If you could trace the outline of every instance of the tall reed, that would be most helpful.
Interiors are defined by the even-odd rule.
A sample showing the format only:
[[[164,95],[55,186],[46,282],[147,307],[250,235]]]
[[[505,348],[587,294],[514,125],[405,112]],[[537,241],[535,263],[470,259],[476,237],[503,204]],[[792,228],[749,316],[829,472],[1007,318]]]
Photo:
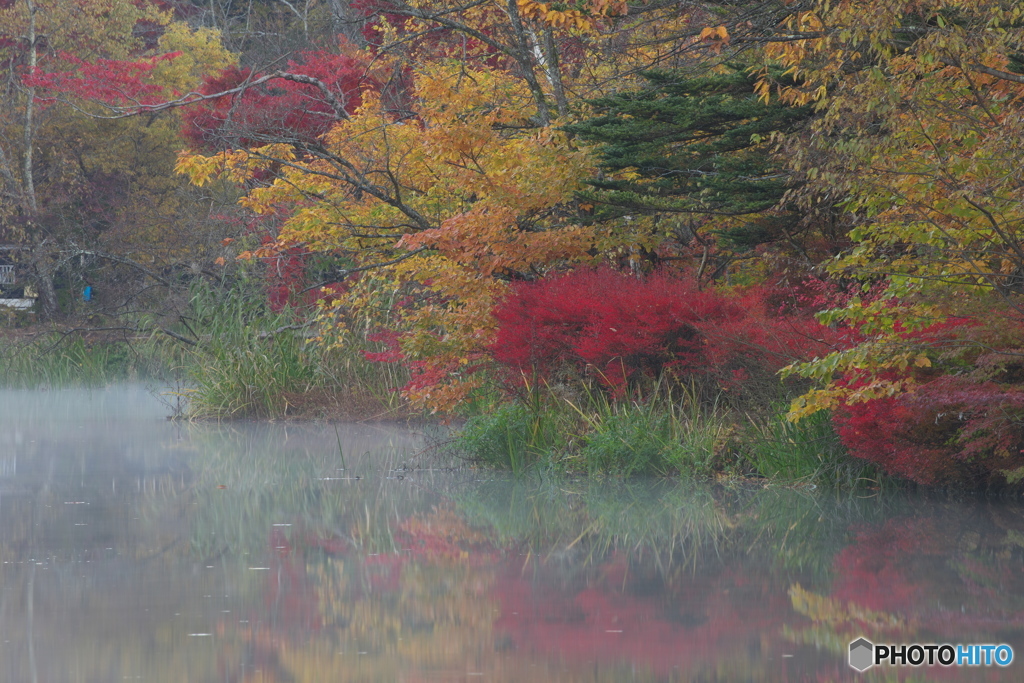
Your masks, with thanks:
[[[67,386],[95,386],[118,382],[143,380],[159,376],[167,368],[149,335],[135,335],[129,338],[98,340],[88,340],[76,335],[64,335],[53,333],[33,341],[9,342],[0,349],[0,385],[11,388],[57,388]]]
[[[222,290],[206,285],[195,288],[190,305],[191,313],[183,322],[184,332],[198,339],[183,363],[190,386],[192,416],[227,418],[242,417],[275,418],[295,414],[312,418],[336,411],[360,413],[359,417],[383,417],[398,413],[404,404],[396,389],[409,380],[400,366],[366,361],[363,350],[377,350],[364,338],[353,334],[344,345],[329,346],[316,341],[315,310],[286,308],[278,313],[269,309],[263,289],[242,283]]]
[[[794,423],[786,420],[785,409],[780,406],[766,417],[748,417],[744,438],[744,451],[753,469],[762,476],[779,481],[795,482],[800,481],[833,488],[854,488],[880,483],[880,473],[870,463],[850,457],[834,431],[830,414],[823,411]]]
[[[498,407],[471,418],[455,440],[456,448],[471,459],[491,467],[520,473],[537,468],[579,474],[640,475],[706,477],[721,473],[737,476],[755,475],[772,481],[847,489],[879,486],[883,479],[873,467],[848,455],[833,429],[829,416],[822,413],[793,424],[786,420],[783,404],[762,406],[760,412],[749,412],[710,397],[704,385],[654,382],[644,387],[634,387],[628,395],[613,397],[606,391],[581,381],[569,387],[551,387],[527,382],[516,400],[505,399]]]

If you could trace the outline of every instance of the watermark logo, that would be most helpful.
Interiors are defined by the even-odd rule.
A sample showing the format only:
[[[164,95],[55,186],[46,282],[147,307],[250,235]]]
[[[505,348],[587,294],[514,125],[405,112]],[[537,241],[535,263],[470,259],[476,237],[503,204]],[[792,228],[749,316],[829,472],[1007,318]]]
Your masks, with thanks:
[[[849,665],[861,673],[874,666],[919,666],[923,665],[960,666],[1008,666],[1013,662],[1014,653],[1011,646],[1004,644],[879,644],[875,644],[862,637],[849,643]]]
[[[858,671],[862,672],[873,666],[873,652],[874,648],[873,643],[862,637],[850,643],[849,650],[849,665]]]

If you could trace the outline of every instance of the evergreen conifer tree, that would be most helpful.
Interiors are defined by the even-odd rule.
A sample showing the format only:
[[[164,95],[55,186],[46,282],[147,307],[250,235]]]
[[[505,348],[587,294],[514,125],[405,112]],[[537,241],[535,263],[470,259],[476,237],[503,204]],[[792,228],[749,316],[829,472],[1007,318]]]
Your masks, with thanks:
[[[583,194],[596,205],[596,219],[609,219],[637,213],[674,213],[743,218],[731,221],[719,233],[728,247],[745,249],[777,239],[781,233],[797,223],[799,216],[789,207],[779,205],[792,182],[782,162],[772,157],[771,134],[794,132],[814,114],[810,106],[794,107],[775,102],[764,103],[754,92],[755,77],[736,66],[725,73],[693,78],[676,71],[652,71],[644,74],[650,86],[593,101],[601,115],[567,128],[582,140],[600,143],[602,177],[590,182],[594,189]]]

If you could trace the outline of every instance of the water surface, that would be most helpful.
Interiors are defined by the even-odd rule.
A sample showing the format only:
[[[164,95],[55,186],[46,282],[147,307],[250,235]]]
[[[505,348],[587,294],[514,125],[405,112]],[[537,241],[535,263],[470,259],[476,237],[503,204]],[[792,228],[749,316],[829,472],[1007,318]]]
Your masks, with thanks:
[[[825,494],[805,489],[641,481],[520,481],[447,463],[424,454],[428,436],[414,429],[380,425],[194,424],[167,421],[168,405],[142,388],[117,387],[93,391],[0,391],[0,681],[676,681],[1023,680],[1020,661],[1005,669],[875,668],[858,675],[846,662],[847,644],[860,635],[879,643],[1008,643],[1024,658],[1024,508],[1014,502],[913,495]]]

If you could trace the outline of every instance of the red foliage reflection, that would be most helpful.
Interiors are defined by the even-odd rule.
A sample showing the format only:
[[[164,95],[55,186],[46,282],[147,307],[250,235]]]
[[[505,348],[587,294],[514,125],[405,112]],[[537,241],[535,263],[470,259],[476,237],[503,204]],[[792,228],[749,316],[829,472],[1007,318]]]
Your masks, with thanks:
[[[780,644],[784,617],[791,612],[784,587],[769,580],[751,581],[737,570],[698,576],[684,575],[676,585],[666,585],[652,576],[639,575],[626,566],[625,559],[618,555],[598,569],[599,577],[576,588],[563,588],[556,579],[521,572],[518,566],[509,567],[494,587],[502,612],[494,624],[502,648],[520,650],[568,660],[608,664],[634,662],[663,676],[675,669],[690,670],[703,664],[710,666],[723,657],[748,655],[760,659],[773,644]]]

